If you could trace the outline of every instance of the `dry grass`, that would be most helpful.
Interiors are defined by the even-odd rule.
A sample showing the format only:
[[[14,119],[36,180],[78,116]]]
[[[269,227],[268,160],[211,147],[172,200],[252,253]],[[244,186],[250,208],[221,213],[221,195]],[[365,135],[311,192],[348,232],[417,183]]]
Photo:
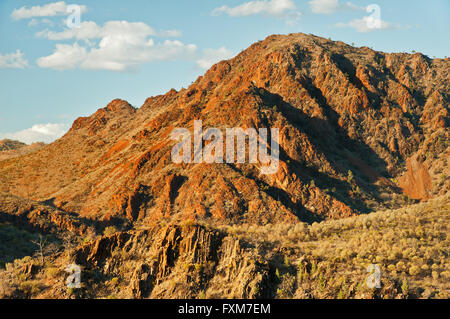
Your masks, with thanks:
[[[224,230],[256,245],[266,247],[266,254],[269,259],[275,249],[287,252],[288,261],[297,271],[298,296],[305,290],[314,297],[329,297],[333,298],[364,297],[376,292],[366,288],[365,281],[369,275],[366,270],[370,264],[380,265],[384,287],[391,285],[399,288],[392,297],[406,297],[427,298],[431,297],[448,298],[450,291],[450,270],[448,227],[450,216],[450,199],[448,195],[431,201],[395,210],[383,211],[341,220],[333,220],[311,225],[303,224],[291,225],[287,224],[269,225],[262,227],[247,225],[223,227]],[[406,280],[410,289],[401,296],[401,284]],[[293,271],[280,264],[280,268],[292,273]]]

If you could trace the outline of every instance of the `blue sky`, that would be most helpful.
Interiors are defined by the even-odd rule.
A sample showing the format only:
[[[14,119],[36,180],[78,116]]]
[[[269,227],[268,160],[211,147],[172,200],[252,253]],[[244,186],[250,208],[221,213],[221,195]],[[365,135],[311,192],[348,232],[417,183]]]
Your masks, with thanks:
[[[13,138],[29,143],[37,141],[49,142],[63,134],[77,117],[89,115],[115,98],[127,99],[133,106],[140,107],[149,96],[165,93],[172,88],[186,87],[205,71],[210,65],[224,58],[230,58],[253,43],[270,35],[304,32],[388,52],[404,52],[419,51],[431,57],[442,57],[450,55],[450,0],[413,1],[401,0],[354,0],[349,2],[340,0],[228,0],[193,0],[189,1],[171,0],[158,1],[152,0],[79,0],[75,2],[26,0],[0,0],[0,7],[0,138]],[[77,23],[67,5],[78,4],[81,14],[79,27],[67,24],[67,20]],[[373,3],[378,10],[368,12],[367,7]],[[368,27],[367,19],[371,19],[372,27]]]

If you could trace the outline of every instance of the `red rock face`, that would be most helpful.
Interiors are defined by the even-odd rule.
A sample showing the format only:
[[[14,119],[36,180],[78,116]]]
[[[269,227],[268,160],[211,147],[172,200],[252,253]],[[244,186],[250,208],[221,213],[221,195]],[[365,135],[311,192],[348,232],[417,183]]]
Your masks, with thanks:
[[[407,159],[407,170],[405,174],[399,179],[399,183],[402,188],[404,193],[410,197],[414,199],[428,199],[431,197],[432,181],[431,177],[425,165],[414,158]]]
[[[434,192],[434,176],[425,174],[434,163],[430,159],[418,168],[407,158],[428,152],[440,157],[448,151],[449,59],[430,59],[420,54],[387,54],[302,34],[293,34],[285,36],[272,36],[251,46],[233,59],[216,64],[188,88],[147,99],[140,109],[136,109],[125,101],[115,100],[89,117],[76,120],[71,129],[63,138],[31,155],[11,161],[0,162],[0,191],[38,200],[53,199],[56,206],[66,211],[97,219],[121,217],[131,220],[154,220],[162,218],[199,219],[207,218],[222,222],[270,223],[304,221],[311,222],[329,218],[341,218],[383,207],[383,193],[401,192],[401,188],[392,181],[407,169],[407,175],[400,184],[407,195],[419,199],[429,198]],[[193,129],[194,120],[202,120],[204,128],[278,128],[280,133],[280,168],[274,175],[260,175],[261,164],[174,164],[171,159],[171,151],[176,142],[171,140],[170,134],[176,127]],[[449,183],[439,187],[446,192]]]

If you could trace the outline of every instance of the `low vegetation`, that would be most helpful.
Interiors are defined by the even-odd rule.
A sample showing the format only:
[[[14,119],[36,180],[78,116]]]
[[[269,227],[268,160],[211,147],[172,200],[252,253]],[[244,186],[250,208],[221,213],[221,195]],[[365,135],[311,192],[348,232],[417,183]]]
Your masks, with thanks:
[[[263,288],[257,285],[250,287],[252,296],[269,296],[275,298],[439,298],[448,298],[450,291],[450,269],[448,228],[450,213],[450,198],[448,195],[428,202],[402,208],[397,210],[383,211],[340,220],[332,220],[310,225],[303,223],[259,226],[249,225],[222,226],[197,222],[185,223],[180,227],[193,227],[198,224],[208,229],[234,238],[267,261],[270,268],[270,287]],[[68,275],[63,269],[71,262],[67,251],[48,256],[45,264],[41,265],[39,256],[27,257],[6,263],[6,269],[0,272],[1,297],[18,296],[22,298],[49,297],[49,290],[60,292],[54,298],[78,298],[82,297],[99,298],[124,297],[136,268],[136,260],[142,257],[136,251],[114,250],[107,264],[121,260],[120,273],[108,274],[101,268],[83,269],[82,289],[71,289],[70,294],[65,286],[65,279]],[[184,262],[180,273],[165,280],[160,284],[170,290],[183,284],[183,280],[188,277],[197,282],[195,292],[191,291],[183,297],[209,298],[211,294],[204,278],[214,275],[215,263],[211,261],[203,264]],[[367,270],[369,265],[376,265],[380,270],[381,288],[372,288],[366,283],[370,274]],[[116,229],[108,228],[104,235],[111,236],[119,233]],[[175,222],[167,221],[152,229],[162,229]],[[36,237],[32,235],[20,235],[27,241]],[[3,224],[0,230],[8,229]],[[29,265],[36,265],[32,271]],[[235,295],[238,299],[244,296]]]

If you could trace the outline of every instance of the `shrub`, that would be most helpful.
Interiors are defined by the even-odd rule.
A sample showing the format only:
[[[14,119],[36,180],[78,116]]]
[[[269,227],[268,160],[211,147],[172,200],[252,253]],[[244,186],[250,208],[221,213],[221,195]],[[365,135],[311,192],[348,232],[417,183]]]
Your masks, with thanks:
[[[115,226],[109,226],[105,228],[103,233],[105,237],[106,236],[111,236],[119,231],[117,229]]]
[[[319,276],[318,283],[319,291],[321,292],[325,289],[326,285],[326,282],[323,274],[321,272]]]
[[[41,291],[41,287],[39,282],[35,281],[25,281],[27,282],[23,282],[20,284],[20,288],[24,293],[33,295],[38,293]]]
[[[201,272],[203,269],[203,265],[198,263],[194,265],[194,267],[197,272]]]
[[[284,264],[286,267],[290,267],[290,262],[288,257],[286,256],[284,256]]]
[[[277,290],[277,294],[279,298],[284,299],[292,298],[294,295],[295,291],[296,279],[294,275],[288,274],[284,274],[281,278],[281,282]]]
[[[117,277],[115,277],[111,279],[111,283],[113,286],[117,286],[118,282],[119,282],[119,278]]]
[[[354,179],[354,175],[352,171],[350,170],[349,169],[347,179],[349,183],[352,183]]]
[[[402,290],[402,294],[406,297],[408,296],[409,292],[409,285],[405,277],[402,281],[401,290]]]
[[[50,267],[45,270],[45,274],[49,277],[52,278],[56,278],[60,274],[60,270],[58,268],[54,267]]]
[[[409,270],[409,274],[413,276],[415,276],[419,274],[420,274],[420,269],[419,267],[414,265],[415,266],[411,266]]]

